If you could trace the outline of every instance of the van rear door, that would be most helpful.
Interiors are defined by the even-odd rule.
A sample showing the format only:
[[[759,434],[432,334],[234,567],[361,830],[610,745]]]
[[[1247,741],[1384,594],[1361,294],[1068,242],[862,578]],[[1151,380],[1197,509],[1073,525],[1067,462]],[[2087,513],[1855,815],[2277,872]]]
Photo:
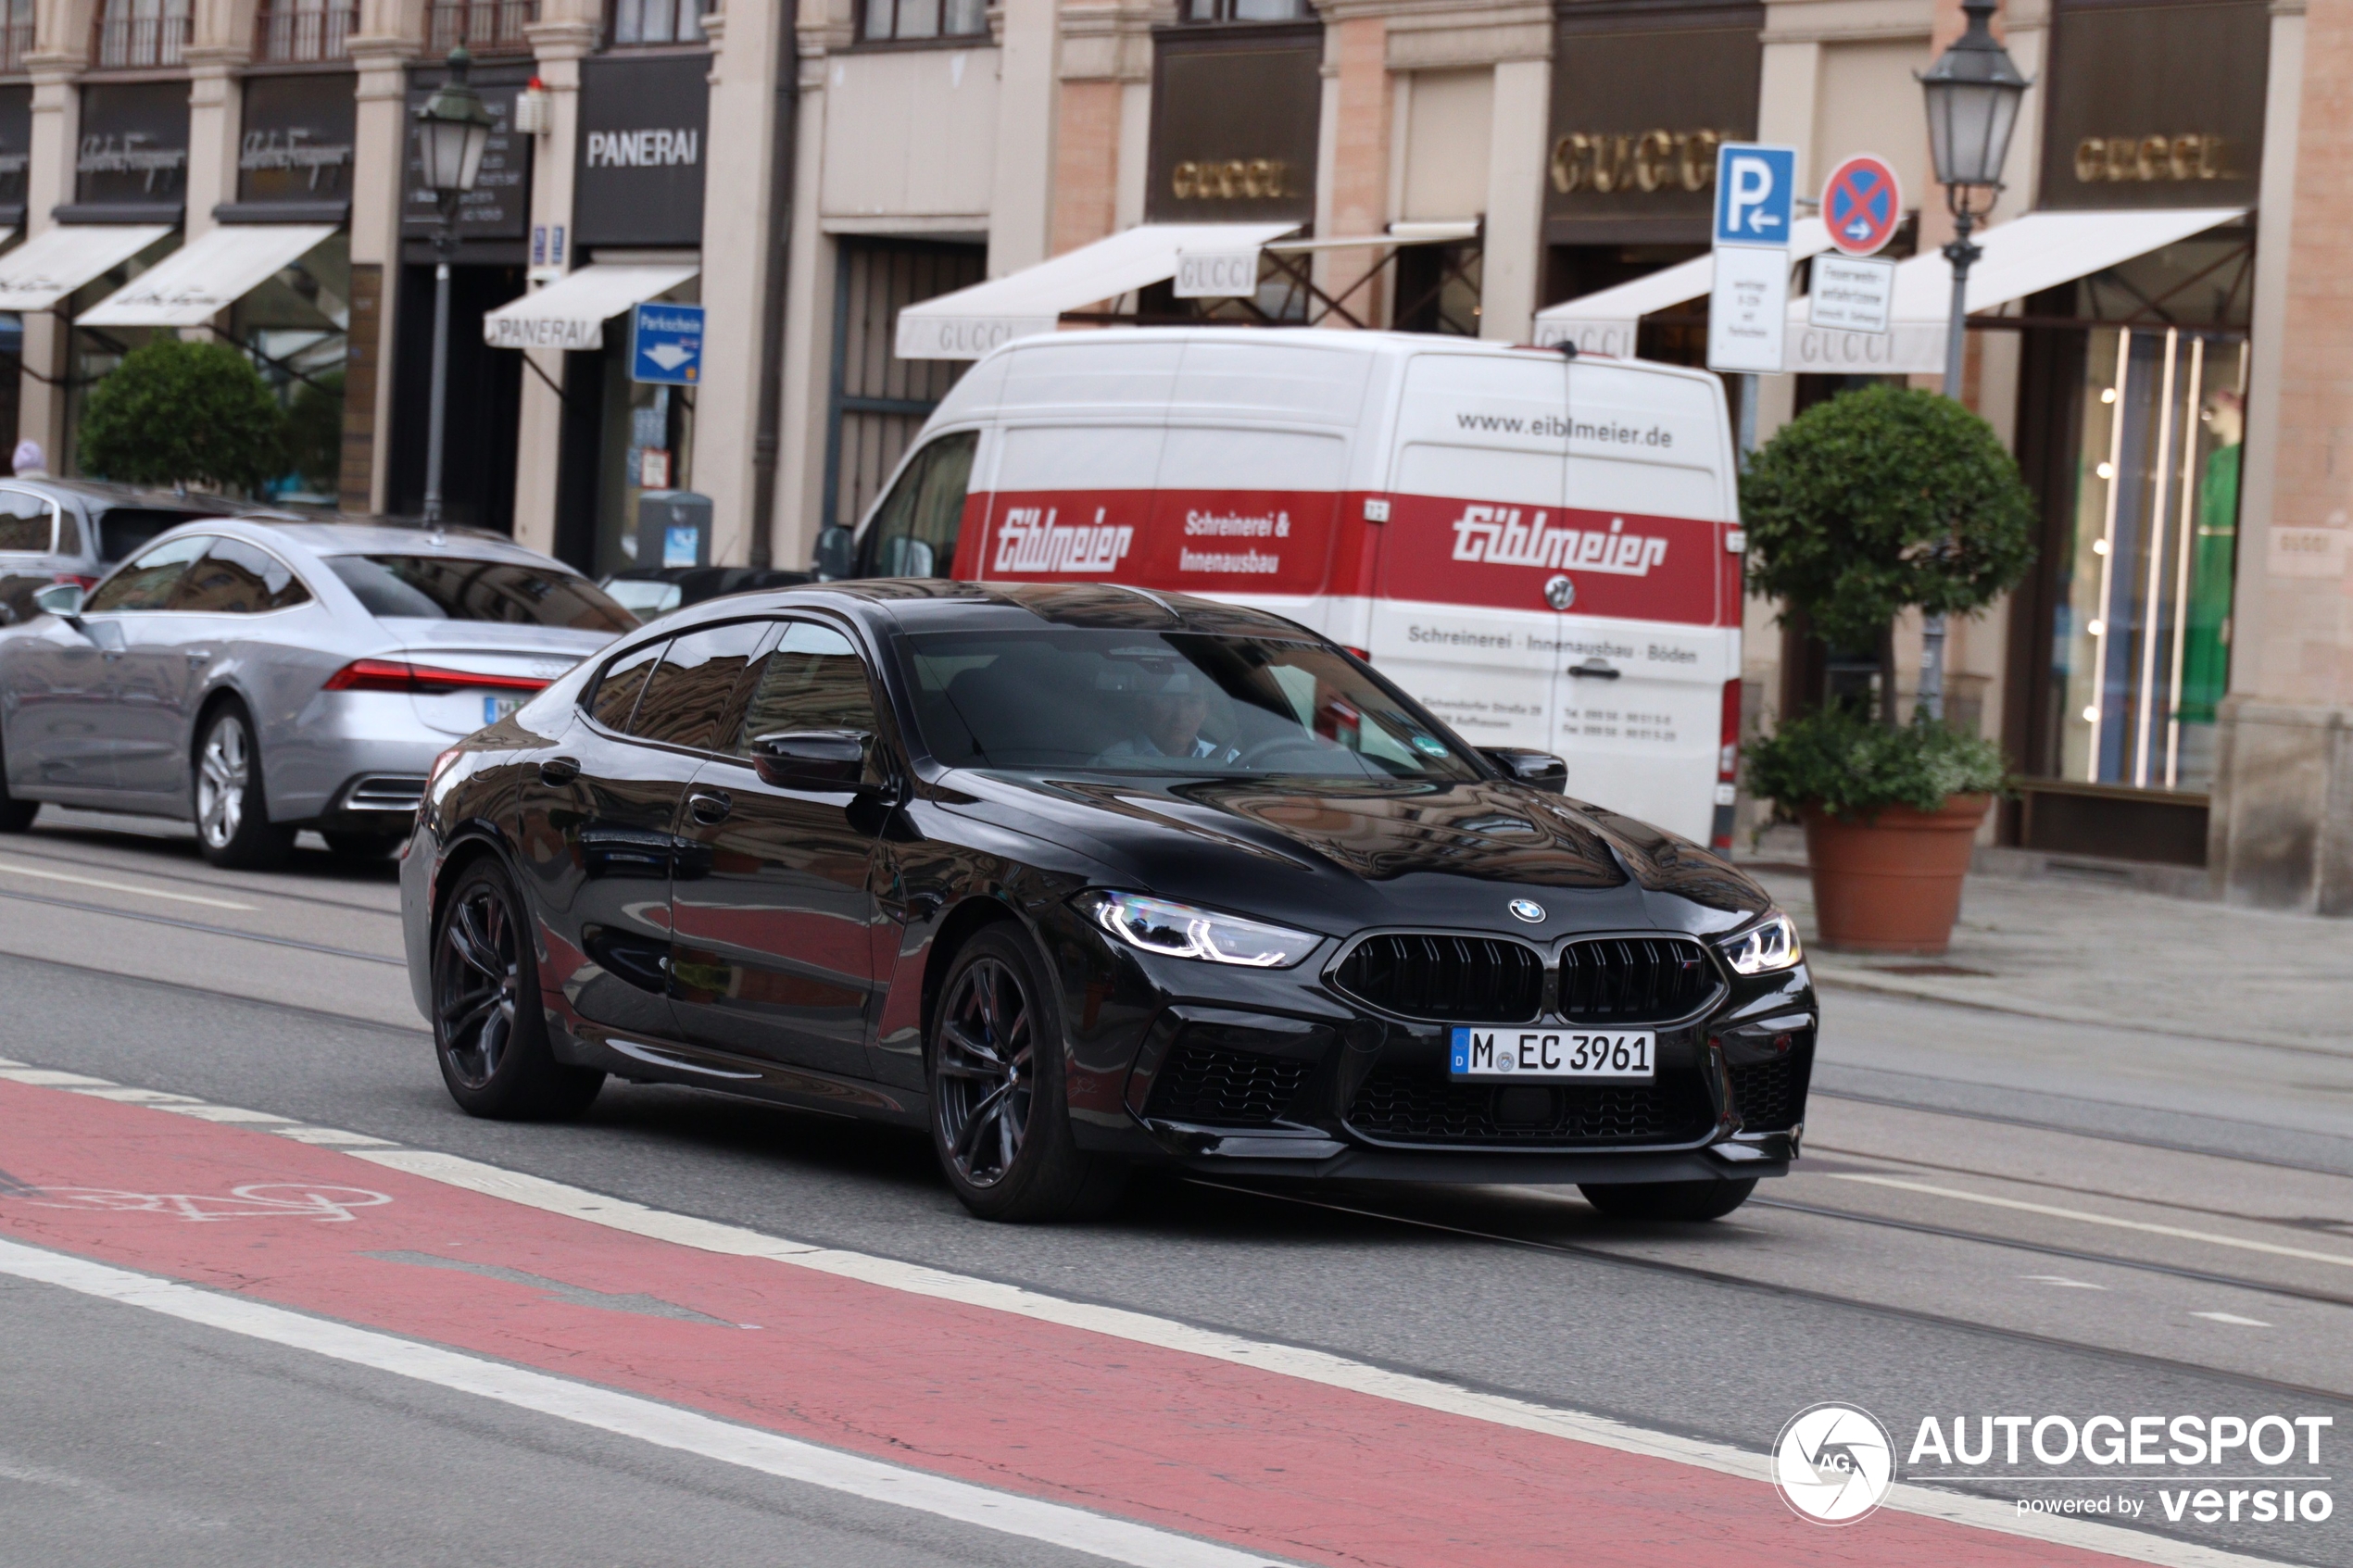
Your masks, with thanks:
[[[1568,761],[1568,792],[1705,842],[1712,833],[1722,682],[1738,674],[1738,595],[1722,566],[1732,508],[1722,394],[1710,378],[1524,352],[1416,354],[1405,370],[1374,619],[1376,659],[1472,741],[1555,749]]]

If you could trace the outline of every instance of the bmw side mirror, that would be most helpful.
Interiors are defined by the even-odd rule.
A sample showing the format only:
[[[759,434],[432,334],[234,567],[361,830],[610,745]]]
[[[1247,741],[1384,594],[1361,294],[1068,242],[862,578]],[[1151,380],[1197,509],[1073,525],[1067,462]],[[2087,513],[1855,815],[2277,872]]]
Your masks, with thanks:
[[[844,579],[851,576],[854,561],[852,531],[844,527],[835,526],[823,529],[818,538],[814,560],[815,571],[820,580],[832,581]]]
[[[1509,747],[1479,748],[1483,756],[1511,779],[1551,793],[1565,793],[1567,772],[1566,762],[1557,756],[1530,749]]]
[[[767,734],[752,740],[749,753],[759,777],[772,787],[819,792],[855,791],[863,780],[867,749],[872,737],[862,733],[847,731],[799,731]]]
[[[32,595],[33,603],[44,612],[73,623],[78,623],[86,591],[81,585],[70,583],[57,583],[42,587]]]

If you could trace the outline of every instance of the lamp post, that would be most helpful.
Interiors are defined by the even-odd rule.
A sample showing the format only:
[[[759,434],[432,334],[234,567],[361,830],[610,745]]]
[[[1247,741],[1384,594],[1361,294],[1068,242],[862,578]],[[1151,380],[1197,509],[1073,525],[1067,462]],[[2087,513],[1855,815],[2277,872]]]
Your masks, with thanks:
[[[436,263],[424,519],[429,524],[441,521],[451,257],[456,245],[455,221],[460,198],[474,188],[493,121],[478,93],[468,82],[471,56],[461,45],[450,51],[445,81],[417,111],[417,139],[425,186],[434,194],[439,221],[434,238]]]
[[[1925,98],[1935,178],[1944,187],[1957,232],[1943,249],[1953,273],[1944,395],[1957,401],[1962,397],[1969,271],[1983,253],[1970,236],[2002,189],[2001,174],[2023,95],[2030,84],[1988,29],[1997,0],[1962,0],[1967,28],[1926,72],[1919,75]],[[1933,720],[1943,716],[1945,622],[1941,613],[1924,619],[1922,663],[1917,702],[1918,710]]]

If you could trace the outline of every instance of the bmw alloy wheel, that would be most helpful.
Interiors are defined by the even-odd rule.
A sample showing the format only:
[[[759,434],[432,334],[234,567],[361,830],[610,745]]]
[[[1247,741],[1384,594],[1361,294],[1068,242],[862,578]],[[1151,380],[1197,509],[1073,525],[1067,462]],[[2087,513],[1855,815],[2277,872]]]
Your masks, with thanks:
[[[1026,1135],[1034,1098],[1036,1032],[1031,1001],[1012,968],[994,958],[983,958],[962,972],[947,1002],[937,1045],[938,1114],[943,1143],[959,1176],[977,1188],[1000,1182],[1013,1164]]]
[[[464,890],[443,927],[443,961],[436,966],[435,1020],[445,1057],[463,1085],[478,1089],[488,1085],[512,1040],[515,1027],[519,967],[515,923],[503,900],[492,887],[478,884]]]

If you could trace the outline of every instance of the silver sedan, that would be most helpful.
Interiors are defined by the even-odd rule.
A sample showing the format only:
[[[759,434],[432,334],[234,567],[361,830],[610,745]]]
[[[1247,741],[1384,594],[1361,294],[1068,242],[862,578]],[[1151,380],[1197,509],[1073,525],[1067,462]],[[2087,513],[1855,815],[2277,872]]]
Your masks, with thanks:
[[[22,832],[43,802],[194,821],[205,857],[221,866],[264,867],[284,859],[298,828],[316,827],[339,854],[380,856],[408,834],[434,758],[459,738],[498,719],[636,621],[587,579],[543,556],[492,537],[362,524],[211,519],[166,533],[88,592],[62,583],[37,596],[45,615],[0,632],[0,832]]]

